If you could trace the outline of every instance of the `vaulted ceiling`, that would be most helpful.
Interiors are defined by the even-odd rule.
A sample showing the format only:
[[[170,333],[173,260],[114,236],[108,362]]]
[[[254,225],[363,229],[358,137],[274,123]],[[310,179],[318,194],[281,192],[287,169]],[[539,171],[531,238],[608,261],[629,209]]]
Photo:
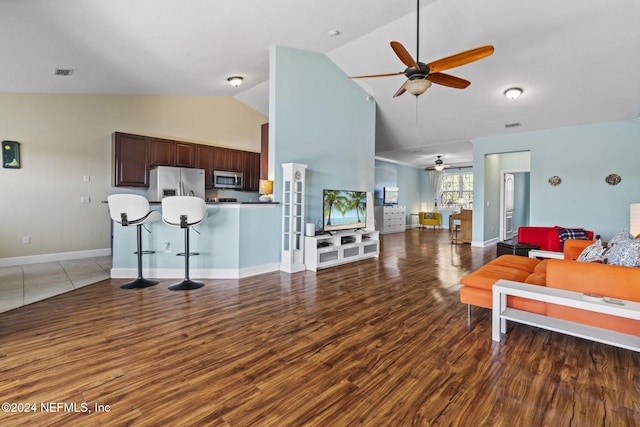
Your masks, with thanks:
[[[405,68],[388,44],[395,39],[416,57],[416,0],[108,0],[3,0],[0,5],[0,92],[233,96],[268,115],[269,47],[276,45],[324,53],[349,75],[401,72]],[[634,0],[593,1],[521,0],[424,0],[420,1],[419,61],[428,62],[488,43],[496,47],[493,56],[446,72],[471,81],[471,86],[462,90],[436,85],[417,98],[407,93],[397,98],[391,97],[406,79],[400,76],[355,80],[377,103],[376,154],[380,157],[421,167],[431,166],[438,154],[451,166],[471,164],[471,142],[474,138],[588,123],[637,118],[640,113],[640,2]],[[504,90],[515,85],[525,90],[518,100],[505,99]],[[228,76],[243,75],[243,85],[235,89],[227,83]],[[55,68],[74,69],[70,77],[54,76]],[[339,30],[340,36],[329,36],[331,30]]]

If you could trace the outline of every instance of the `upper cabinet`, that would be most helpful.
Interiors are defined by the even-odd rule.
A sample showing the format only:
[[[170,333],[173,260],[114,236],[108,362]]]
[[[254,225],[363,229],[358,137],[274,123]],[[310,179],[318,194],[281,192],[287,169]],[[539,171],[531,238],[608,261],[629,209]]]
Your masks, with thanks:
[[[112,176],[113,176],[114,186],[143,187],[148,187],[149,183],[150,153],[150,149],[149,138],[141,136],[117,132],[113,134],[112,146],[113,164]]]
[[[174,166],[181,167],[186,167],[191,168],[195,167],[196,162],[195,158],[196,154],[196,144],[183,142],[175,142],[175,161]]]
[[[149,187],[149,168],[155,166],[168,166],[197,168],[205,170],[205,188],[213,188],[213,171],[218,170],[238,172],[244,172],[244,191],[258,191],[260,153],[256,153],[232,149],[130,134],[115,132],[113,138],[113,166],[114,186]]]
[[[174,145],[175,145],[174,141],[156,138],[149,138],[150,142],[150,166],[171,166],[174,164],[175,152]]]

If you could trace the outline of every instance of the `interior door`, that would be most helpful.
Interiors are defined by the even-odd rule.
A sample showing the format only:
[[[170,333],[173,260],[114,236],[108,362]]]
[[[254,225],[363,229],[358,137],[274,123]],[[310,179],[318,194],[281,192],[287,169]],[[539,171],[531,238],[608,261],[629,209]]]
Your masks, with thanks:
[[[513,226],[514,206],[514,174],[504,173],[504,194],[503,204],[504,208],[503,211],[503,234],[502,236],[503,240],[507,240],[515,236],[516,233]]]

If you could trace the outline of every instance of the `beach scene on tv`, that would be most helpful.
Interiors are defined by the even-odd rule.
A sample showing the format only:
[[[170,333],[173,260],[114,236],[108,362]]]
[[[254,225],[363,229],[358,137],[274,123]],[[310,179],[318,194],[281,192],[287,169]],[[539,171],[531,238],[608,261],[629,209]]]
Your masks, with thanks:
[[[362,228],[366,226],[366,192],[354,191],[332,190],[324,190],[323,195],[323,225],[325,231],[354,228]]]

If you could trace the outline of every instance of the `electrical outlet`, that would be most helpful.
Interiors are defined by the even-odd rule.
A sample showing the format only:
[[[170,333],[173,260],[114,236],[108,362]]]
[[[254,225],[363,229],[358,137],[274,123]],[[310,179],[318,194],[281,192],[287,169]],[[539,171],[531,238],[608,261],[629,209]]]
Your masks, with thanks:
[[[23,244],[30,244],[30,236],[24,236],[23,239]]]
[[[90,197],[88,196],[81,196],[81,204],[89,204],[90,202]]]
[[[84,177],[83,175],[83,182],[86,183],[90,183],[90,177],[89,175],[85,175]]]

